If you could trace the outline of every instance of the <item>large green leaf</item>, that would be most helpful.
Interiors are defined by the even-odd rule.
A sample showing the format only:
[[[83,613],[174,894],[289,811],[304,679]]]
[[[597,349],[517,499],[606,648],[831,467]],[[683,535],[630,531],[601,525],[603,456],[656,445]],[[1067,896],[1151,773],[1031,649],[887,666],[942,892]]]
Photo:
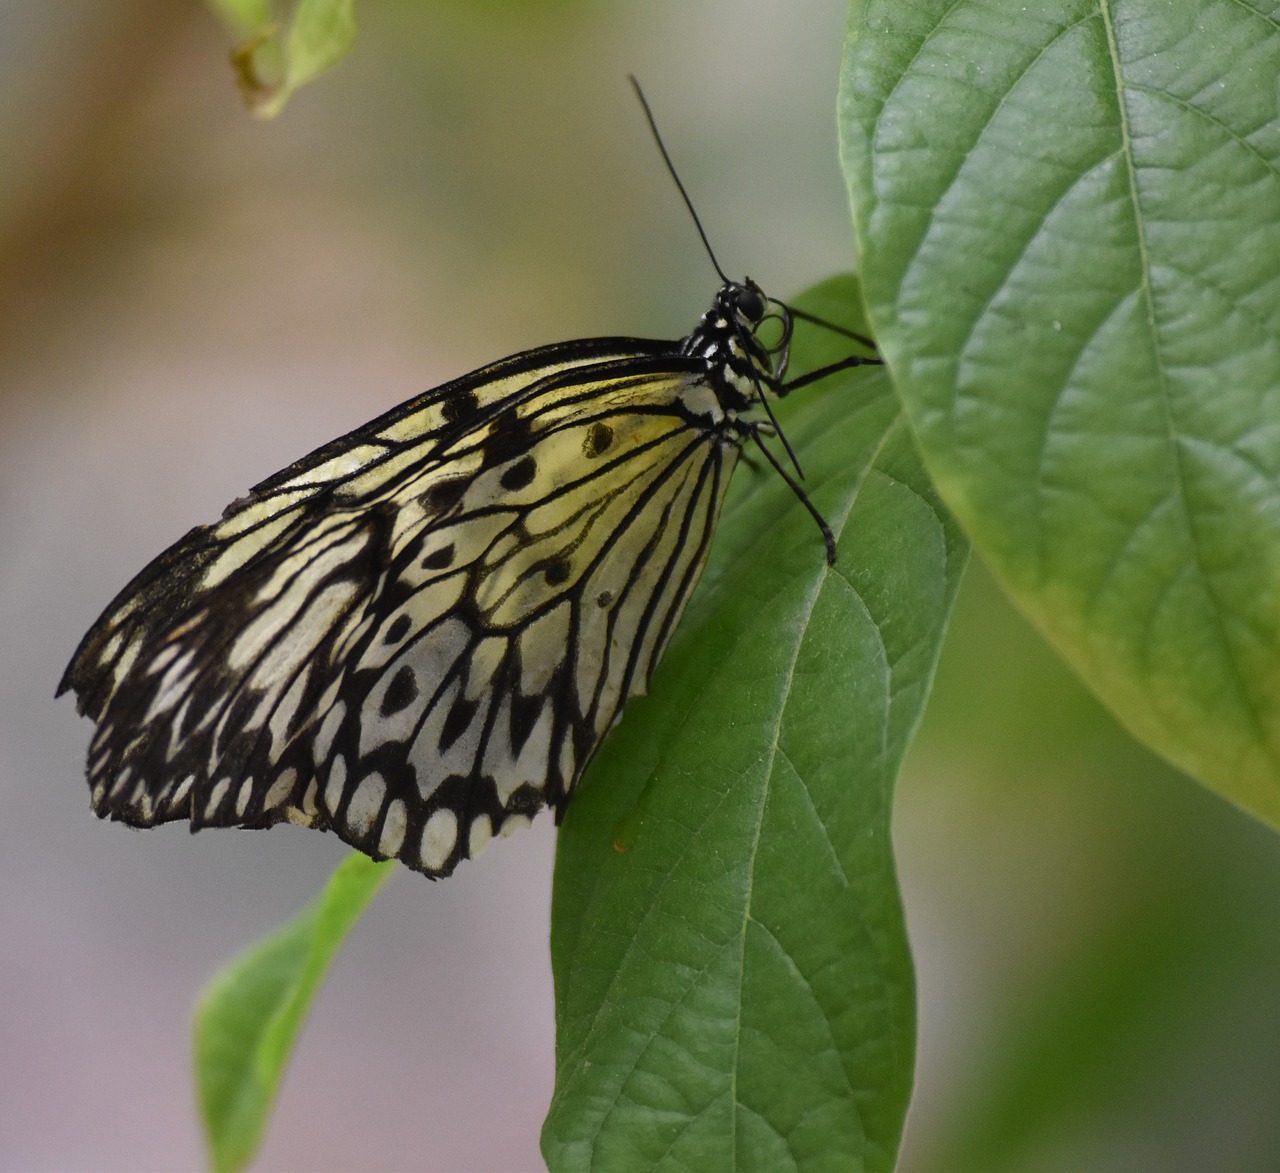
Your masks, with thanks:
[[[828,569],[817,530],[785,485],[768,470],[739,470],[707,572],[646,698],[635,701],[584,777],[560,832],[553,903],[552,956],[557,998],[557,1079],[542,1148],[551,1169],[890,1169],[913,1077],[914,985],[891,853],[890,819],[893,779],[923,707],[964,556],[963,542],[928,485],[885,374],[866,370],[797,392],[779,414],[806,470],[811,497],[838,535],[839,561]],[[859,295],[851,278],[823,286],[807,308],[847,322]],[[807,329],[795,348],[798,370],[832,359],[847,349],[843,341]]]
[[[355,852],[336,869],[322,894],[295,918],[245,952],[212,980],[201,997],[196,1016],[195,1067],[201,1108],[214,1169],[221,1173],[245,1168],[262,1141],[275,1098],[305,1016],[339,948],[369,902],[397,865],[392,861],[377,863]]]
[[[1272,824],[1280,824],[1280,123],[1277,113],[1280,34],[1274,13],[1223,0],[1056,0],[1014,5],[968,0],[857,0],[841,78],[842,148],[861,250],[868,309],[935,484],[1015,599],[1083,677],[1140,738],[1188,772]]]

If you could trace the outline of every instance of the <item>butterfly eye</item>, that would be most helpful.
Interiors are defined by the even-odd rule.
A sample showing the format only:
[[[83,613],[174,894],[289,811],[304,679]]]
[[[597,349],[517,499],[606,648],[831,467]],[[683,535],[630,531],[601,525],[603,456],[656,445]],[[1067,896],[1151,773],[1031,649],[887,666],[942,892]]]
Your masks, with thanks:
[[[753,287],[749,286],[741,286],[736,292],[736,302],[738,310],[747,320],[753,323],[759,322],[764,316],[766,311],[766,302],[761,292]]]

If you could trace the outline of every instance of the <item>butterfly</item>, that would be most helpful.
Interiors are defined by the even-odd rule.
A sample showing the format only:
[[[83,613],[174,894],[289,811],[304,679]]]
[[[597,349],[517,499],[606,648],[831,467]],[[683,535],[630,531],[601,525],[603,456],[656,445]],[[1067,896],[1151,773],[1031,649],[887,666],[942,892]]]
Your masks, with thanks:
[[[417,396],[266,479],[228,506],[217,524],[196,527],[141,571],[116,597],[81,642],[59,686],[96,725],[86,766],[95,813],[139,828],[186,818],[193,831],[210,826],[266,827],[282,821],[329,830],[373,858],[394,858],[434,879],[551,807],[558,822],[582,772],[630,697],[644,692],[702,571],[729,479],[745,443],[753,443],[817,519],[834,562],[832,533],[763,437],[779,434],[767,401],[840,369],[880,360],[858,355],[786,382],[794,320],[811,319],[874,349],[871,341],[769,298],[753,280],[730,281],[710,254],[723,283],[696,327],[680,341],[604,338],[559,343],[513,355]]]

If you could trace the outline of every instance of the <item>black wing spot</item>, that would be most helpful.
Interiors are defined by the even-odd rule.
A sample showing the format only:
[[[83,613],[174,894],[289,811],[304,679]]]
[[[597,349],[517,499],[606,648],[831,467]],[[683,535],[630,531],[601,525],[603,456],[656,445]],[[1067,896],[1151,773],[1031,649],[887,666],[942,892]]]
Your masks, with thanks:
[[[614,432],[612,427],[605,423],[597,421],[589,428],[583,444],[584,455],[589,458],[596,458],[602,455],[613,444]]]
[[[596,601],[598,606],[602,609],[608,607],[613,600],[613,596],[612,592],[608,590],[603,590],[597,597]]]
[[[406,663],[398,669],[388,686],[381,703],[381,716],[389,717],[401,711],[413,703],[419,693],[418,683],[413,668]]]
[[[452,542],[425,556],[421,563],[422,569],[445,569],[452,564],[455,554],[455,546]]]
[[[545,707],[546,699],[544,695],[539,694],[529,697],[525,696],[516,688],[511,695],[511,709],[510,742],[513,755],[517,759],[523,751]]]
[[[547,584],[553,586],[560,585],[570,577],[571,571],[571,564],[569,558],[561,556],[547,561],[544,565],[543,573]]]
[[[446,717],[441,730],[439,742],[439,751],[444,754],[471,725],[478,708],[478,701],[472,701],[460,695],[453,703]]]
[[[486,465],[501,465],[526,454],[532,445],[532,431],[528,420],[511,411],[494,421],[490,434],[482,445]]]
[[[480,403],[477,394],[472,390],[463,390],[456,393],[442,404],[442,415],[446,423],[458,423],[472,415],[479,409]]]
[[[527,455],[506,469],[500,479],[501,486],[507,490],[517,490],[525,488],[533,481],[537,471],[537,465],[533,455]]]
[[[400,614],[387,629],[384,635],[384,643],[391,644],[399,642],[407,633],[411,625],[411,621],[408,615]]]
[[[436,484],[424,492],[419,499],[422,506],[429,515],[442,515],[448,512],[464,495],[469,482],[462,478],[453,478]]]

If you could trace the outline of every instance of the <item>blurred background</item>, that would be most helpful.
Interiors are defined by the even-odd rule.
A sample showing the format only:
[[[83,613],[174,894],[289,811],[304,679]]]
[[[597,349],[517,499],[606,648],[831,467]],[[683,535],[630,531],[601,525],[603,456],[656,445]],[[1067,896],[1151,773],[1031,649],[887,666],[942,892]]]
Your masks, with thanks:
[[[716,284],[624,78],[638,74],[724,265],[785,296],[853,262],[833,119],[844,6],[835,0],[651,2],[391,0],[359,7],[355,50],[268,124],[245,115],[226,60],[231,39],[198,4],[62,2],[0,6],[0,885],[0,1169],[172,1170],[203,1166],[190,1077],[190,1007],[204,981],[239,950],[308,902],[345,850],[334,838],[295,828],[190,836],[178,826],[137,834],[91,817],[82,766],[91,727],[52,692],[80,636],[119,587],[152,556],[264,475],[420,390],[502,355],[549,341],[606,333],[676,338],[701,314]],[[906,1171],[1280,1169],[1280,842],[1137,747],[1062,669],[975,563],[965,583],[930,709],[901,781],[895,837],[920,986],[920,1067],[901,1162]],[[555,832],[547,818],[442,885],[398,874],[354,932],[306,1028],[259,1166],[279,1170],[539,1169],[538,1130],[553,1084],[553,1002],[546,939]]]

